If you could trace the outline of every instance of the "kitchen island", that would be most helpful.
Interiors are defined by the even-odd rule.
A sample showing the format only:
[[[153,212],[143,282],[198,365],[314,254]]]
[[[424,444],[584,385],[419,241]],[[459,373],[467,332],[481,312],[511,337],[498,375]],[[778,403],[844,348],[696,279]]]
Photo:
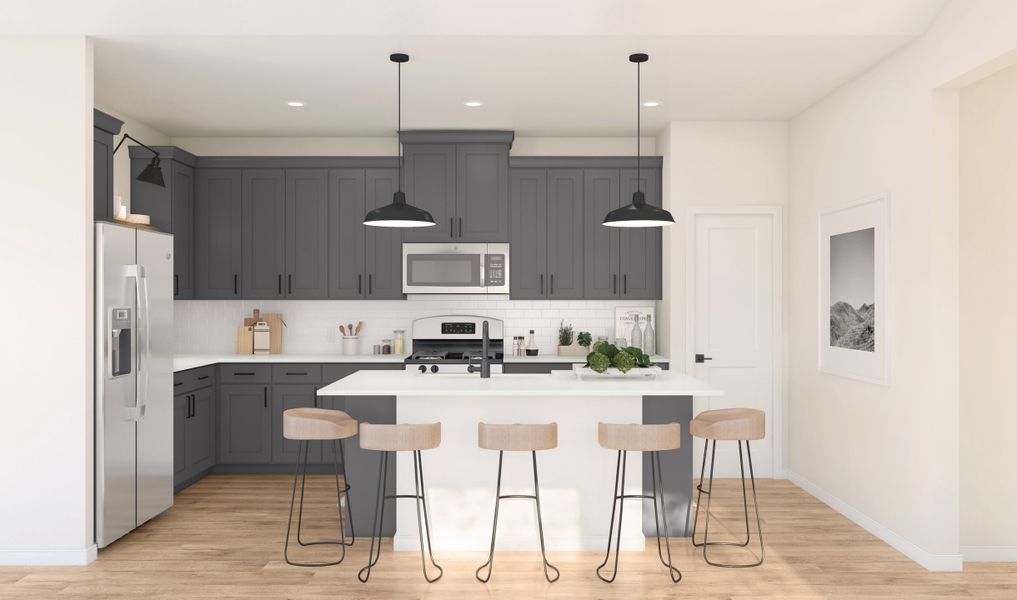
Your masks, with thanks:
[[[673,535],[685,535],[686,517],[692,490],[692,446],[688,428],[694,396],[720,396],[723,391],[681,373],[666,370],[654,378],[581,380],[565,370],[546,374],[497,374],[486,380],[470,374],[424,375],[413,372],[359,371],[318,390],[318,396],[395,396],[398,423],[442,423],[442,446],[422,453],[435,550],[456,551],[481,551],[489,547],[497,471],[497,453],[477,447],[477,423],[558,423],[558,448],[537,453],[545,534],[549,550],[604,550],[607,540],[617,453],[601,448],[597,441],[597,423],[682,423],[682,448],[661,455],[668,520]],[[504,550],[531,550],[537,548],[534,503],[520,500],[502,502],[497,547]],[[529,452],[506,452],[502,493],[532,494],[532,475]],[[644,502],[641,524],[632,501],[628,502],[621,543],[624,550],[643,550],[646,535],[653,535],[652,503]],[[415,510],[399,510],[393,547],[397,550],[414,550],[419,548]],[[650,493],[648,458],[631,453],[625,486],[626,493]],[[398,453],[397,494],[413,494],[413,473],[411,453]]]

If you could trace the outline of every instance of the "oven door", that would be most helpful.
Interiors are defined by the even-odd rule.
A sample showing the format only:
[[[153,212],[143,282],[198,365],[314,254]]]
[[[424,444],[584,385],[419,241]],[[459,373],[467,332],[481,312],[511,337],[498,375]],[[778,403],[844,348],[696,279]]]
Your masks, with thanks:
[[[485,283],[485,256],[487,249],[487,244],[403,244],[403,294],[487,294]]]

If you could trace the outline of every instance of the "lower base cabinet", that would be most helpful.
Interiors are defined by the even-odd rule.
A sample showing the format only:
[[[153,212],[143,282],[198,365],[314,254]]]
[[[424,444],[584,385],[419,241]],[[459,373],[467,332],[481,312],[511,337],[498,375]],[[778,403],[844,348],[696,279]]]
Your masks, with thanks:
[[[219,386],[220,423],[219,432],[219,463],[234,464],[268,464],[272,462],[272,442],[271,411],[269,398],[270,384],[228,384]]]
[[[276,384],[272,386],[270,407],[272,412],[272,463],[296,464],[299,458],[299,441],[283,438],[283,415],[286,410],[298,408],[318,408],[317,385],[299,384]],[[321,464],[324,456],[329,464],[333,464],[332,459],[331,444],[327,442],[312,442],[308,443],[308,464]],[[324,446],[329,446],[328,451],[324,451]]]
[[[205,387],[189,393],[179,394],[174,397],[174,486],[178,488],[212,467],[215,462],[215,448],[216,396],[214,387]]]

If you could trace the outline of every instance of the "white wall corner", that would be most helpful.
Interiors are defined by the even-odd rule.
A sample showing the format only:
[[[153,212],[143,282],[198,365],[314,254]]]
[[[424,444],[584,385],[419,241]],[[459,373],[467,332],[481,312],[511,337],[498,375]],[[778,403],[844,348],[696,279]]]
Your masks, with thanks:
[[[804,477],[789,469],[787,474],[790,481],[906,556],[928,570],[949,572],[962,571],[966,555],[959,554],[937,554],[929,552],[880,523]]]
[[[41,550],[37,549],[27,550],[8,549],[0,550],[0,565],[5,566],[86,566],[97,560],[97,546],[93,544],[83,549],[75,550]]]

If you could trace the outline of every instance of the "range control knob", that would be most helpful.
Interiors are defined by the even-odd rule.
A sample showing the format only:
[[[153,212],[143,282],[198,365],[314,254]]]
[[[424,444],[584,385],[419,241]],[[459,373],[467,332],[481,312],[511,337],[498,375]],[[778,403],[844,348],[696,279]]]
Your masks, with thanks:
[[[427,372],[427,367],[424,365],[420,365],[418,368],[418,369],[422,374]]]
[[[436,365],[432,365],[430,368],[431,373],[436,373],[439,371],[439,367]]]

